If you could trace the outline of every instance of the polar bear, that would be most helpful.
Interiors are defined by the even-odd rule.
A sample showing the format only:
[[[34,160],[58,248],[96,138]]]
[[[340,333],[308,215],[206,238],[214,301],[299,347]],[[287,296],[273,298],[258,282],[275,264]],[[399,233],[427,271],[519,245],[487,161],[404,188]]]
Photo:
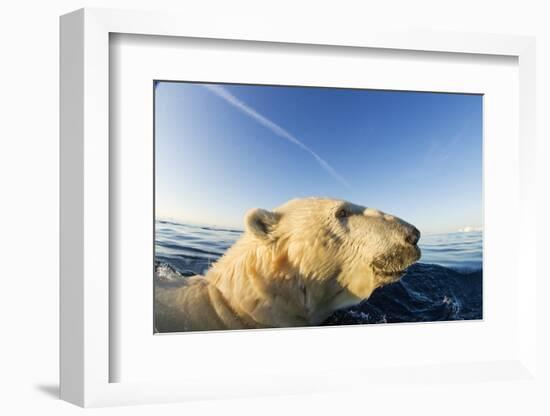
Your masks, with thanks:
[[[421,233],[414,226],[394,216],[342,200],[323,198],[293,199],[274,210],[252,209],[245,215],[245,231],[238,241],[209,269],[205,276],[188,277],[180,286],[168,285],[155,287],[155,329],[160,332],[306,326],[319,325],[336,310],[354,305],[368,298],[375,289],[399,280],[406,268],[420,258],[420,250],[417,245]]]

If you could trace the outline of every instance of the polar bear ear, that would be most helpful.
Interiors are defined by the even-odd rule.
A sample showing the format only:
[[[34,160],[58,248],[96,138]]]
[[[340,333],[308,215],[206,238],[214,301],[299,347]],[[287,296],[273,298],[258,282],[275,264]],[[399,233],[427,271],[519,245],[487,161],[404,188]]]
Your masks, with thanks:
[[[276,224],[277,224],[281,215],[264,209],[256,208],[248,211],[245,217],[245,222],[246,230],[254,235],[259,238],[266,239],[270,239],[270,234]]]

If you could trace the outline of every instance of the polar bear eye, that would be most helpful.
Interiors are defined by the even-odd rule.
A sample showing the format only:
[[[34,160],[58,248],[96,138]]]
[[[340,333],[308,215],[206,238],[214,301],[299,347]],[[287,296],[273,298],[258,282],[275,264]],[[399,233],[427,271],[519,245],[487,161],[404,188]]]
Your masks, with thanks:
[[[348,214],[347,210],[343,209],[339,209],[336,213],[336,217],[339,218],[345,218],[349,215]]]

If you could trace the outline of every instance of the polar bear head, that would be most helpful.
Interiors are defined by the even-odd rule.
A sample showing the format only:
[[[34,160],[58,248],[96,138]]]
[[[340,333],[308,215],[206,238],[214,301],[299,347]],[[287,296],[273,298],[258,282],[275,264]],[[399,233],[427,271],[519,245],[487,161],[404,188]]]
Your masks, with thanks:
[[[245,238],[255,253],[255,267],[262,269],[260,274],[267,277],[263,284],[268,290],[287,293],[282,286],[289,284],[302,295],[304,304],[311,314],[310,321],[315,324],[321,322],[335,310],[356,304],[369,297],[375,289],[398,280],[404,273],[405,269],[420,258],[420,249],[416,246],[421,234],[414,226],[396,217],[372,208],[368,208],[342,200],[323,198],[293,199],[275,210],[254,209],[249,211],[245,218],[246,231]]]

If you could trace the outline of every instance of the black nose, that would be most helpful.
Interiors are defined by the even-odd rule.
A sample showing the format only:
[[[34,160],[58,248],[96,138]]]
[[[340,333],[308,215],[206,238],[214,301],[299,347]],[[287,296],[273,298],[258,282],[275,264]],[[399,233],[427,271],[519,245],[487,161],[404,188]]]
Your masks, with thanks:
[[[405,239],[409,244],[414,245],[419,241],[420,237],[420,232],[416,227],[412,227],[408,233]]]

